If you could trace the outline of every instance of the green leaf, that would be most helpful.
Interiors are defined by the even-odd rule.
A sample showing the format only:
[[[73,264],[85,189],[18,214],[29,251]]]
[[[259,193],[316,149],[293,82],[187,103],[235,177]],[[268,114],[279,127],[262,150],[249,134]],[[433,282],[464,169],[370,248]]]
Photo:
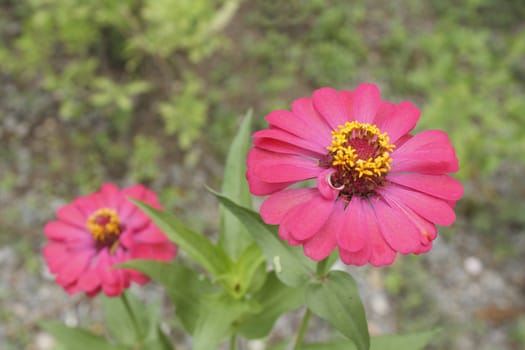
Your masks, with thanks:
[[[213,244],[208,238],[201,234],[195,232],[181,222],[174,216],[166,212],[159,210],[139,201],[129,198],[134,203],[151,218],[156,225],[175,243],[205,269],[209,272],[216,276],[222,275],[228,271],[231,265],[231,261],[222,248]]]
[[[285,286],[276,276],[272,271],[268,276],[264,285],[252,298],[261,304],[261,312],[250,314],[241,320],[240,325],[238,330],[240,334],[249,339],[263,338],[270,333],[276,320],[284,313],[300,307],[304,302],[304,292],[303,288],[293,288]]]
[[[147,305],[140,300],[127,290],[119,297],[105,297],[102,299],[106,325],[109,333],[119,344],[132,345],[149,343],[159,343],[160,336],[163,335],[160,331],[160,303],[157,301]],[[130,310],[128,310],[127,303]]]
[[[119,343],[127,345],[133,345],[142,341],[145,337],[144,329],[141,328],[138,333],[135,327],[134,322],[127,310],[125,305],[120,297],[102,297],[102,303],[104,314],[105,323],[111,337]],[[130,305],[136,303],[136,298],[132,296],[129,293],[130,306],[133,310],[137,307],[134,305]],[[140,322],[137,316],[137,325],[143,325],[143,317],[140,318]]]
[[[265,258],[257,244],[253,243],[251,245],[247,246],[241,254],[236,262],[232,264],[231,270],[225,276],[218,276],[218,280],[223,280],[226,287],[231,295],[235,298],[239,298],[245,295],[249,291],[255,291],[260,288],[264,281],[266,273]]]
[[[62,344],[66,349],[87,350],[91,350],[95,349],[100,350],[126,350],[127,346],[116,345],[108,343],[105,338],[94,334],[84,329],[68,327],[58,322],[44,322],[40,325],[49,333],[50,333],[57,342]]]
[[[246,115],[230,147],[225,165],[224,178],[222,186],[222,193],[245,207],[251,208],[251,197],[245,177],[246,169],[246,161],[248,149],[251,143],[250,136],[250,128],[252,120],[252,113],[250,110]],[[245,228],[239,220],[230,212],[221,206],[221,221],[219,233],[219,243],[229,255],[235,258],[239,255],[248,244],[253,241]]]
[[[249,233],[263,251],[268,261],[272,262],[278,278],[284,283],[289,286],[296,287],[304,285],[314,273],[315,263],[309,259],[305,257],[302,251],[299,247],[292,247],[279,238],[276,227],[268,225],[263,222],[258,214],[247,208],[238,205],[228,198],[221,194],[214,192],[219,201],[244,224]]]
[[[175,346],[171,344],[171,340],[167,337],[161,329],[160,327],[157,327],[157,336],[154,338],[145,342],[144,347],[145,350],[175,350]]]
[[[212,293],[217,290],[206,277],[182,265],[174,263],[168,263],[146,260],[133,260],[119,265],[119,266],[132,268],[142,272],[165,287],[167,293],[176,308],[176,316],[188,332],[193,333],[199,316],[200,304],[203,295]]]
[[[349,274],[341,271],[333,271],[321,280],[315,280],[308,284],[305,295],[307,305],[315,314],[328,321],[343,334],[354,342],[358,350],[368,350],[370,347],[370,343],[365,312],[358,292],[356,283]]]
[[[323,270],[321,274],[324,274],[329,271],[338,260],[339,258],[339,254],[337,250],[334,250],[326,259],[325,263],[324,261],[325,266],[324,264],[325,269]],[[320,274],[318,270],[318,275]],[[318,266],[320,262],[321,263],[320,261],[318,264]]]
[[[422,332],[406,334],[399,334],[379,336],[371,338],[371,350],[396,350],[400,349],[407,350],[423,350],[436,336],[439,331],[437,330],[430,330]]]
[[[431,341],[436,335],[437,331],[432,330],[423,332],[406,334],[396,334],[371,337],[371,343],[370,350],[397,350],[401,349],[406,350],[423,350]],[[340,340],[335,342],[302,344],[300,348],[302,350],[357,350],[355,344],[349,340]],[[286,341],[275,346],[272,346],[269,350],[286,350],[288,345]]]
[[[233,324],[245,313],[250,311],[255,305],[242,300],[235,299],[226,294],[210,296],[203,299],[201,305],[200,316],[193,335],[193,350],[203,350],[218,349],[218,344],[231,333]]]

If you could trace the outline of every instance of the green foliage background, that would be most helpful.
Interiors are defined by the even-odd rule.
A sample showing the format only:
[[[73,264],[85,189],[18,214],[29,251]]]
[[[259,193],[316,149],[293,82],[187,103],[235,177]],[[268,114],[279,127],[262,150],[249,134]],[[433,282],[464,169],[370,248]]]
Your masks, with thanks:
[[[466,186],[465,198],[458,204],[459,226],[474,228],[506,255],[513,250],[499,238],[512,235],[525,225],[525,187],[521,175],[525,170],[525,3],[520,0],[491,0],[369,1],[323,0],[257,1],[225,0],[5,0],[0,5],[0,205],[23,199],[24,214],[14,205],[0,212],[1,242],[48,218],[50,210],[37,214],[32,213],[50,202],[92,191],[105,181],[145,183],[159,190],[166,206],[192,218],[184,200],[199,202],[199,194],[189,193],[196,180],[191,174],[202,173],[207,184],[220,184],[221,165],[242,113],[253,107],[256,126],[264,126],[263,116],[274,108],[288,108],[293,99],[307,95],[320,86],[351,89],[363,81],[378,83],[386,100],[412,100],[424,111],[418,129],[438,128],[448,132],[457,150],[461,168],[458,176]]]

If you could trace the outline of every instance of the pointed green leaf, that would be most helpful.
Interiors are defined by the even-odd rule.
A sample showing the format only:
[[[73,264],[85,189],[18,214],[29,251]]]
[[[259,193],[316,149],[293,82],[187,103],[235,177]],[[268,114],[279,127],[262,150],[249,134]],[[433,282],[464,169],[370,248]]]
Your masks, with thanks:
[[[160,313],[160,302],[156,301],[146,304],[141,301],[129,291],[125,291],[120,297],[106,297],[102,298],[106,326],[112,338],[116,340],[119,344],[132,345],[150,342],[154,343],[159,341]]]
[[[268,225],[263,222],[258,214],[247,208],[240,206],[225,196],[214,192],[219,201],[244,224],[249,233],[263,251],[266,257],[273,265],[277,275],[285,284],[293,287],[297,287],[305,284],[314,273],[314,269],[315,263],[304,256],[301,248],[290,246],[279,238],[276,227]]]
[[[343,334],[354,342],[358,350],[368,350],[370,347],[370,343],[365,312],[358,291],[356,283],[349,274],[341,271],[332,271],[325,277],[320,280],[313,281],[307,285],[305,296],[307,305],[315,314],[328,321]]]
[[[257,293],[253,295],[252,299],[259,302],[261,306],[261,312],[250,314],[241,320],[240,325],[238,330],[240,334],[249,339],[263,338],[269,334],[272,329],[275,322],[282,314],[300,307],[304,302],[304,292],[303,288],[292,288],[285,285],[272,272],[268,276],[264,285]]]
[[[147,204],[130,198],[130,200],[134,203],[151,218],[156,225],[160,228],[167,237],[175,243],[198,263],[209,272],[216,276],[223,274],[229,270],[231,261],[222,248],[213,244],[206,236],[195,232],[181,222],[174,216],[168,213],[152,207]]]
[[[224,284],[231,295],[235,298],[239,298],[245,295],[249,290],[253,291],[258,289],[263,284],[266,273],[265,258],[257,244],[253,243],[244,249],[236,262],[232,264],[231,270],[226,275],[217,277],[221,280],[224,280]]]
[[[330,270],[339,259],[339,254],[337,250],[334,250],[326,259],[325,263],[324,261],[325,266],[325,268],[322,272],[321,274],[324,274]],[[324,262],[322,261],[318,263],[319,266],[319,263]],[[318,275],[320,274],[318,270]]]
[[[166,342],[162,340],[156,339],[155,340],[151,340],[147,341],[144,345],[144,349],[151,350],[175,350],[175,346],[170,344],[169,342]]]
[[[236,202],[246,207],[251,208],[251,197],[245,177],[246,169],[246,161],[248,149],[251,143],[250,136],[250,129],[252,118],[252,113],[250,110],[246,115],[230,147],[225,166],[224,177],[222,188],[223,193]],[[253,241],[251,237],[242,224],[235,216],[221,206],[221,221],[219,233],[219,243],[229,255],[235,258],[239,255],[248,244]]]
[[[245,313],[252,309],[253,305],[243,300],[235,299],[226,294],[222,295],[209,296],[202,301],[200,314],[193,336],[193,350],[204,350],[217,349],[221,341],[231,334],[233,324]]]
[[[423,350],[431,341],[435,337],[437,332],[433,330],[424,332],[405,334],[395,334],[371,337],[371,343],[370,350],[397,350],[401,349],[406,350]],[[355,344],[349,340],[340,340],[326,343],[316,343],[302,344],[300,350],[357,350]],[[288,345],[287,341],[274,346],[267,350],[286,350]]]
[[[150,350],[175,350],[175,345],[170,343],[172,342],[171,341],[168,337],[162,330],[160,326],[156,329],[157,334],[155,337],[150,340],[146,341],[145,345],[145,349]]]
[[[175,316],[179,319],[184,327],[188,332],[193,333],[199,316],[200,304],[203,295],[212,293],[217,290],[206,277],[182,265],[174,263],[168,263],[146,260],[132,260],[118,266],[133,268],[149,276],[150,278],[164,286],[169,297],[176,308]]]
[[[44,322],[40,324],[47,332],[51,334],[56,341],[68,349],[85,350],[91,350],[95,349],[100,350],[126,350],[127,346],[120,345],[109,344],[105,338],[94,334],[84,329],[68,327],[58,322]]]
[[[371,350],[395,350],[399,349],[408,350],[423,350],[436,336],[438,332],[436,329],[422,332],[405,334],[398,334],[379,336],[371,338]]]
[[[102,302],[106,327],[109,331],[109,335],[120,344],[129,345],[133,345],[142,341],[145,337],[146,330],[141,327],[138,332],[135,328],[134,322],[125,305],[122,300],[122,297],[103,297]],[[135,304],[137,299],[129,293],[128,299],[133,302],[129,304]],[[137,326],[144,326],[143,317],[140,318],[140,322],[137,316]],[[135,309],[136,305],[130,305],[131,309]]]

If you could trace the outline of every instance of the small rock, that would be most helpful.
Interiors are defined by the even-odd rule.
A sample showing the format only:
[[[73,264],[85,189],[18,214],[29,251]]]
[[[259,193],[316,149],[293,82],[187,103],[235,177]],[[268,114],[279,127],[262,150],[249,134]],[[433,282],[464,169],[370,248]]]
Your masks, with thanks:
[[[473,276],[478,276],[482,273],[483,269],[483,265],[481,261],[481,260],[476,257],[472,256],[468,256],[464,261],[464,268],[467,273]]]
[[[35,339],[35,343],[36,349],[41,350],[49,350],[53,349],[55,344],[54,340],[49,334],[42,332],[41,332],[36,335]]]
[[[390,306],[386,297],[383,293],[376,293],[371,296],[370,303],[372,310],[376,313],[382,316],[388,314],[390,310]]]
[[[69,327],[74,327],[78,326],[78,319],[76,315],[71,311],[67,311],[64,317],[64,323]]]

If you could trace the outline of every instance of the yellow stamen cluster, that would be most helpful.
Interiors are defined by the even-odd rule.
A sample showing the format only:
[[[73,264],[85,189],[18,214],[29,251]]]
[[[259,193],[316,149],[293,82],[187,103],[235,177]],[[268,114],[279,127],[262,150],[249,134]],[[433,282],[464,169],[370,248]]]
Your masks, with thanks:
[[[391,144],[387,133],[381,133],[377,126],[366,123],[362,123],[355,121],[351,121],[339,126],[338,129],[332,131],[332,144],[326,148],[332,154],[332,166],[338,167],[345,172],[353,173],[359,178],[385,175],[390,169],[390,164],[392,161],[390,154],[395,146]],[[353,147],[351,141],[359,139],[368,142],[370,149],[374,150],[373,154],[367,154],[366,158],[359,154],[359,150]]]
[[[92,232],[93,237],[99,242],[104,242],[111,241],[115,239],[120,235],[121,231],[120,222],[120,218],[114,210],[106,208],[103,208],[98,210],[89,217],[87,222],[87,226],[88,230]]]

